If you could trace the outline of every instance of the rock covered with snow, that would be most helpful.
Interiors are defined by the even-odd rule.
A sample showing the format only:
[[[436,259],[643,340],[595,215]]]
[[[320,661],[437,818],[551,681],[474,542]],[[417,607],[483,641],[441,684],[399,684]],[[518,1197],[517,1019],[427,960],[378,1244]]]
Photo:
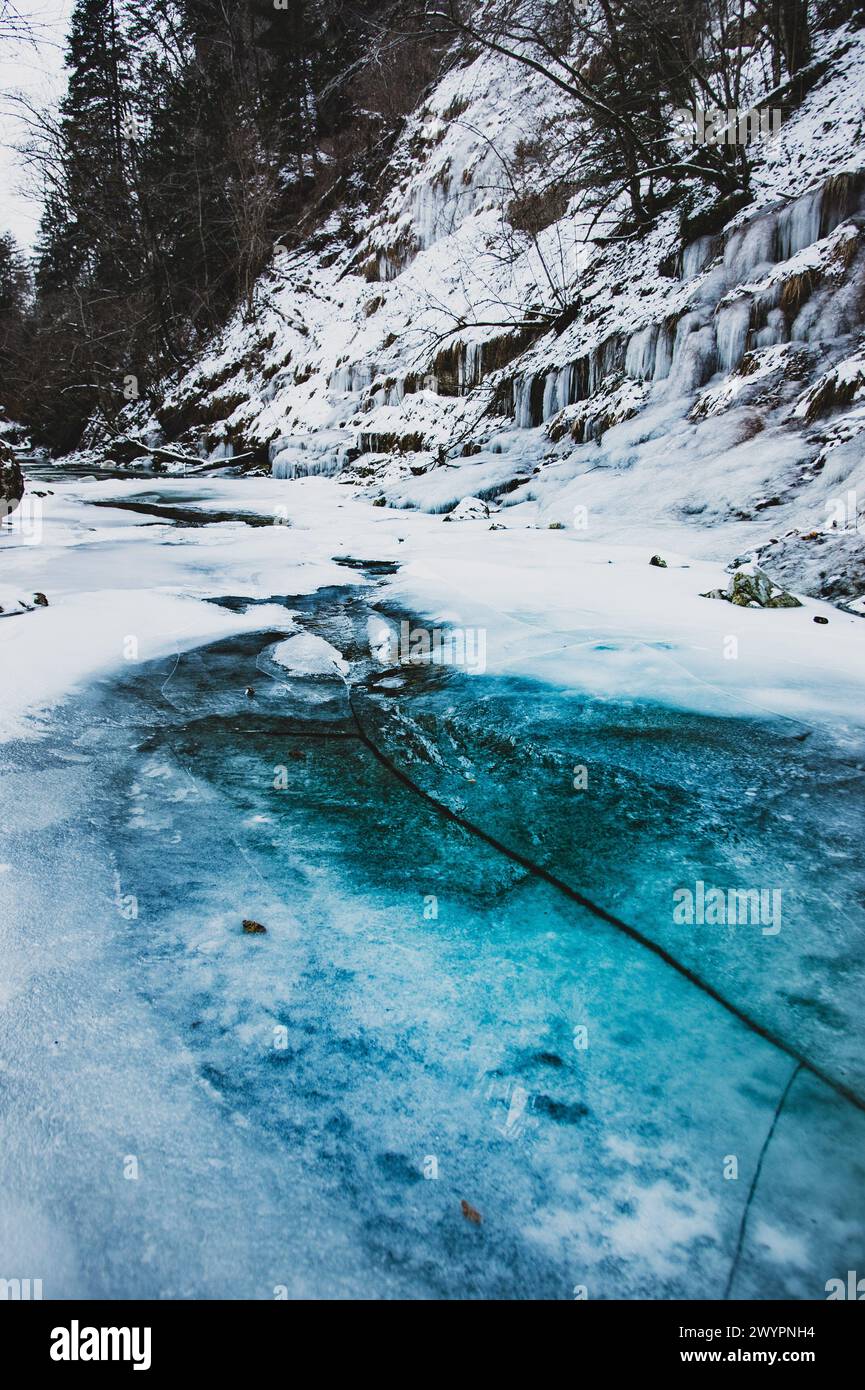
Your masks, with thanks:
[[[15,510],[19,504],[24,493],[24,482],[22,473],[12,447],[0,436],[0,520]]]
[[[861,600],[865,590],[865,531],[854,522],[843,526],[828,525],[806,531],[796,529],[772,539],[757,551],[756,558],[759,563],[768,567],[781,584],[795,584],[801,593],[827,601],[856,614],[865,613]]]
[[[398,644],[398,635],[394,626],[375,614],[369,618],[367,624],[367,636],[371,658],[381,665],[393,665]]]
[[[851,404],[865,399],[865,347],[843,360],[821,376],[797,401],[792,415],[809,423],[838,406]]]
[[[738,567],[733,573],[726,590],[718,589],[709,591],[701,596],[705,597],[724,600],[740,607],[775,608],[797,608],[802,606],[800,600],[777,584],[762,570],[751,561]]]
[[[18,615],[49,606],[48,601],[44,593],[38,592],[31,594],[25,594],[0,587],[0,618]]]
[[[449,522],[471,520],[489,520],[492,511],[486,502],[476,497],[465,497],[449,512],[445,515],[444,520]]]

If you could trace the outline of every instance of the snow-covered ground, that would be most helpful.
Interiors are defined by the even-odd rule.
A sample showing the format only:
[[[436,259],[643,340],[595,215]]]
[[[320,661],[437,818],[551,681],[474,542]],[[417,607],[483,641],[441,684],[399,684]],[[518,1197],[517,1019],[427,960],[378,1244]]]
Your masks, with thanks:
[[[295,480],[169,479],[57,482],[41,502],[41,542],[35,545],[8,522],[4,528],[2,577],[7,609],[41,591],[50,605],[0,622],[0,725],[6,737],[22,730],[21,717],[49,704],[86,679],[256,626],[292,625],[285,609],[259,607],[240,613],[216,608],[206,599],[222,595],[260,600],[358,581],[358,575],[337,562],[339,557],[394,562],[399,570],[376,595],[379,604],[396,603],[434,625],[484,629],[488,671],[542,676],[585,692],[664,700],[681,708],[736,713],[755,710],[860,724],[865,663],[865,625],[856,617],[807,598],[798,610],[741,609],[701,596],[727,582],[723,565],[693,553],[691,527],[629,527],[618,540],[571,527],[551,531],[533,502],[493,512],[489,519],[446,522],[442,515],[375,507],[329,478]],[[205,527],[159,521],[159,508],[174,506],[196,515],[236,513],[271,523],[260,527],[226,520]],[[152,513],[124,511],[123,502],[153,507]],[[659,551],[667,568],[649,565]]]

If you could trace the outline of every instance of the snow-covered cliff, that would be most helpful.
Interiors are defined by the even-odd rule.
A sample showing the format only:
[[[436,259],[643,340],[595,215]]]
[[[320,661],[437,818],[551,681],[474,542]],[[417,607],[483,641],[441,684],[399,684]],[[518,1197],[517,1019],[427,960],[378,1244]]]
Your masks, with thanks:
[[[240,456],[241,465],[269,468],[278,479],[327,472],[390,505],[442,512],[469,496],[499,503],[509,524],[578,526],[593,540],[643,535],[647,523],[684,553],[730,561],[757,553],[768,571],[801,591],[865,610],[865,466],[861,447],[865,425],[865,160],[862,142],[865,35],[845,27],[823,37],[797,99],[787,105],[780,132],[755,151],[751,201],[736,211],[722,204],[668,210],[645,237],[613,238],[618,209],[596,220],[577,185],[557,184],[555,133],[572,153],[580,134],[563,100],[558,109],[545,79],[488,52],[450,71],[409,120],[389,165],[386,195],[359,220],[334,213],[322,233],[296,251],[275,247],[273,265],[259,283],[255,317],[236,317],[205,359],[168,389],[154,415],[131,409],[130,425],[151,443],[179,442],[212,459]],[[528,166],[542,215],[522,220],[513,213]]]

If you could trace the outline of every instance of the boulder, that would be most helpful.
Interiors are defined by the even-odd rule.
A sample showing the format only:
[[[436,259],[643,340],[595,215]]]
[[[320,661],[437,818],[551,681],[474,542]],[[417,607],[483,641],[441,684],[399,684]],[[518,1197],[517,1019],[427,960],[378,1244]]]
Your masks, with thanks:
[[[448,513],[443,518],[445,522],[450,522],[466,520],[488,520],[491,515],[491,508],[481,499],[469,496],[463,499]]]
[[[772,581],[766,573],[753,564],[748,564],[733,572],[729,593],[731,603],[738,606],[751,606],[756,605],[763,608],[790,608],[802,606],[800,601],[787,591]]]
[[[763,608],[793,608],[802,606],[800,600],[777,584],[752,561],[738,567],[733,573],[726,590],[719,589],[708,591],[700,596],[715,599],[722,599],[737,606]]]
[[[0,520],[9,515],[17,508],[24,493],[24,479],[12,448],[0,437]]]

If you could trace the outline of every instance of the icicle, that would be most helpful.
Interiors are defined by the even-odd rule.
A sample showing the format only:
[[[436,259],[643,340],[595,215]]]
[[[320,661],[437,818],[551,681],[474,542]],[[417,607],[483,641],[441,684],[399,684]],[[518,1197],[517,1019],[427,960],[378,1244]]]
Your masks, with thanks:
[[[821,186],[788,205],[777,215],[777,234],[776,255],[777,261],[784,261],[819,239],[821,234],[823,187]]]
[[[480,384],[483,374],[483,343],[475,342],[468,345],[467,352],[467,369],[472,386]]]
[[[682,280],[689,280],[702,271],[712,258],[716,239],[710,236],[703,236],[688,244],[682,252]]]
[[[720,307],[717,312],[715,326],[719,369],[726,373],[738,366],[741,361],[746,349],[751,319],[751,301],[743,297],[728,305]]]
[[[372,383],[375,373],[375,367],[367,364],[343,364],[334,370],[329,379],[329,389],[338,394],[354,394],[362,392]]]
[[[332,442],[324,439],[315,442],[294,438],[284,438],[271,444],[271,473],[274,478],[287,479],[318,475],[331,476],[338,474],[346,464],[346,446],[334,447]]]
[[[665,378],[669,375],[672,363],[673,347],[673,336],[669,323],[665,323],[660,326],[656,343],[655,356],[653,372],[653,380],[657,381]]]
[[[547,421],[561,408],[558,397],[558,379],[559,373],[555,370],[548,372],[545,379],[542,410],[543,421]]]
[[[591,351],[588,361],[588,395],[593,394],[604,379],[611,372],[624,369],[625,361],[625,340],[617,334],[606,339],[595,349]]]
[[[419,247],[425,249],[433,245],[440,237],[448,235],[455,229],[458,202],[450,196],[449,179],[445,176],[420,184],[412,190],[409,209],[413,228]]]
[[[674,392],[688,392],[706,383],[714,372],[716,359],[715,335],[711,325],[705,323],[700,314],[694,312],[683,315],[677,326],[673,350],[673,360],[670,376],[670,389]]]
[[[516,423],[519,428],[527,428],[531,426],[531,410],[530,406],[531,390],[531,376],[514,378],[513,387],[514,415]]]
[[[625,371],[628,376],[638,381],[650,380],[654,372],[658,328],[658,324],[650,324],[631,335],[628,343],[625,361]]]
[[[728,240],[724,254],[724,264],[728,272],[728,282],[731,286],[743,282],[760,267],[767,268],[773,264],[776,258],[775,237],[775,215],[768,215],[757,219],[734,232]]]
[[[268,462],[272,466],[278,454],[289,445],[291,441],[289,436],[279,436],[268,444]]]
[[[513,386],[514,415],[517,426],[521,428],[530,428],[542,423],[545,393],[544,378],[530,373],[522,377],[514,379]]]
[[[456,364],[457,388],[457,394],[465,394],[469,388],[468,375],[468,347],[457,340],[451,343],[450,349]]]
[[[787,333],[785,317],[781,309],[775,308],[767,312],[765,325],[754,333],[754,345],[757,350],[777,345],[787,341]]]
[[[482,366],[483,344],[475,342],[471,342],[464,345],[460,343],[454,344],[457,360],[457,371],[459,394],[465,394],[480,382],[482,377]]]

